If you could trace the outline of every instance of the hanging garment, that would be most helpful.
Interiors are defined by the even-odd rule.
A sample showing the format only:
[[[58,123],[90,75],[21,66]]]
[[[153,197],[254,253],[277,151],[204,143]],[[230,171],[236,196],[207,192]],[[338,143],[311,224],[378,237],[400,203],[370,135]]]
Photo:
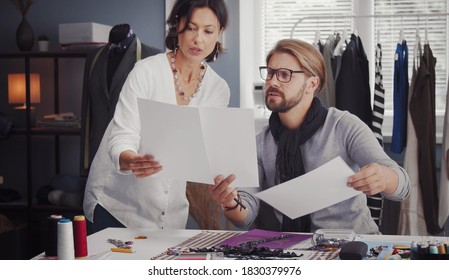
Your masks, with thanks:
[[[334,35],[334,39],[333,43],[331,40],[331,45],[330,45],[333,52],[331,62],[334,79],[335,83],[337,81],[341,66],[342,57],[343,53],[342,49],[340,48],[341,51],[337,54],[335,52],[338,42],[342,39],[339,33],[338,33]]]
[[[372,129],[381,146],[383,146],[383,142],[382,127],[384,115],[384,102],[385,90],[383,86],[382,65],[382,48],[380,43],[376,44],[375,57],[375,80],[374,97],[373,110]]]
[[[332,67],[333,61],[333,50],[335,46],[335,38],[332,34],[326,41],[322,49],[322,53],[326,67],[327,79],[326,86],[323,90],[318,96],[323,106],[328,107],[335,107],[335,84],[333,66]]]
[[[160,50],[140,43],[138,38],[134,37],[127,48],[126,52],[115,52],[107,46],[91,51],[86,58],[83,86],[82,109],[82,126],[81,149],[82,153],[81,164],[81,174],[86,175],[98,148],[104,133],[115,112],[115,107],[123,85],[129,73],[138,59],[138,55],[140,52],[140,58],[145,58],[161,52]]]
[[[371,99],[369,81],[369,64],[360,38],[352,33],[351,39],[343,53],[340,70],[336,79],[336,107],[341,110],[346,110],[357,116],[370,127],[372,126],[372,114]]]
[[[422,199],[420,182],[419,182],[418,159],[418,141],[415,129],[410,114],[410,110],[407,110],[407,135],[406,146],[404,156],[404,167],[408,174],[410,179],[410,184],[411,188],[409,197],[400,203],[400,209],[398,230],[398,234],[403,235],[423,236],[428,235],[424,216]],[[410,84],[408,100],[409,105],[415,89],[417,70],[415,62],[418,62],[421,57],[421,46],[419,45],[419,49],[418,56],[413,58],[412,78]]]
[[[393,127],[391,147],[391,151],[395,153],[400,153],[402,152],[406,142],[407,114],[408,92],[409,88],[408,79],[408,49],[406,41],[404,39],[402,43],[398,43],[395,54],[394,73],[393,107]]]
[[[383,147],[382,125],[383,121],[384,113],[384,97],[385,91],[383,85],[382,78],[382,63],[381,65],[382,51],[381,44],[377,43],[375,50],[375,77],[374,100],[373,108],[372,125],[372,130],[376,138],[381,146]],[[369,207],[373,217],[378,225],[378,226],[382,226],[383,212],[383,207],[384,203],[382,195],[380,193],[375,195],[367,195],[367,203]]]
[[[418,167],[419,181],[421,188],[426,225],[428,233],[432,235],[439,234],[442,230],[438,223],[438,194],[437,189],[435,153],[436,148],[435,91],[435,68],[436,60],[430,48],[429,44],[424,44],[424,51],[417,74],[417,78],[410,104],[410,112],[414,127],[417,132],[418,146]]]
[[[439,197],[439,226],[443,227],[449,215],[449,78],[448,80],[448,89],[446,97],[446,109],[445,113],[443,131],[442,152],[441,167],[440,174]]]

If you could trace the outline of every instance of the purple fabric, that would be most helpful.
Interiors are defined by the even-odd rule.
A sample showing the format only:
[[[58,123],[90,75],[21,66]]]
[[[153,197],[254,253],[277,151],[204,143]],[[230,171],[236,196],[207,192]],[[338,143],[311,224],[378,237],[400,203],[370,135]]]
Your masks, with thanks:
[[[287,233],[272,231],[262,230],[258,229],[254,229],[247,232],[237,236],[227,239],[218,245],[238,246],[242,243],[252,241],[274,237],[278,236],[281,234],[288,234],[293,236],[285,239],[276,240],[269,242],[258,244],[257,247],[267,247],[271,249],[285,249],[290,247],[300,242],[312,237],[312,235],[308,234]]]

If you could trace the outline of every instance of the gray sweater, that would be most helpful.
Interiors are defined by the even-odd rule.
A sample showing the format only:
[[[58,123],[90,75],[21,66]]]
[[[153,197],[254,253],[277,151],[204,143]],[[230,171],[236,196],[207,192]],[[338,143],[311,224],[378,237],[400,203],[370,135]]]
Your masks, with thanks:
[[[381,194],[387,199],[399,201],[408,197],[410,190],[409,178],[405,170],[401,167],[386,154],[367,125],[356,116],[346,112],[330,107],[324,124],[308,141],[301,146],[303,161],[306,173],[321,166],[339,155],[356,173],[362,167],[370,163],[377,163],[391,168],[396,171],[399,181],[397,190],[392,194]],[[269,126],[265,126],[257,136],[257,146],[259,181],[260,188],[239,188],[239,193],[248,210],[248,217],[242,224],[234,224],[241,228],[249,228],[254,226],[253,222],[256,218],[259,211],[266,229],[279,231],[282,214],[276,210],[274,215],[261,206],[260,200],[251,194],[275,186],[275,164],[277,149],[277,145],[270,131]],[[311,213],[311,231],[313,232],[318,229],[353,229],[357,234],[379,233],[378,227],[372,218],[367,203],[366,195],[361,194],[321,210]]]

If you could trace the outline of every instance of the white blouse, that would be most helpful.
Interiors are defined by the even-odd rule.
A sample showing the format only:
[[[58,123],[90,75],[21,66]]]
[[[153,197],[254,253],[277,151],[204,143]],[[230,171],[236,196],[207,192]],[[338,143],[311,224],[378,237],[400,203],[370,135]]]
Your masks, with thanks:
[[[86,186],[83,207],[87,219],[93,222],[94,210],[97,203],[103,207],[126,227],[135,228],[167,228],[172,229],[185,228],[187,222],[189,206],[186,196],[186,181],[155,178],[150,176],[139,180],[129,172],[125,173],[120,171],[119,162],[119,156],[122,151],[129,150],[139,153],[140,141],[140,121],[137,101],[138,97],[177,105],[173,74],[166,54],[162,53],[138,61],[128,77],[122,89],[116,108],[114,117],[106,130],[98,150],[91,166]],[[191,100],[188,106],[197,107],[225,107],[229,104],[230,92],[227,83],[208,65],[198,96]]]

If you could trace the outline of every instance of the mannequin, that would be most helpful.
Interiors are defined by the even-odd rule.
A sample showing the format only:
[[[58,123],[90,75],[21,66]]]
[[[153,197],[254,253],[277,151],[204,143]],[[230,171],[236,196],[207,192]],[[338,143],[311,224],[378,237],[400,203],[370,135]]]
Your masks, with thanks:
[[[119,43],[128,36],[129,33],[132,32],[130,25],[125,23],[126,24],[120,24],[116,25],[110,30],[109,37],[109,43],[112,44],[117,44]]]
[[[82,126],[80,171],[81,175],[87,176],[91,164],[107,126],[113,117],[122,86],[137,60],[145,58],[161,52],[160,50],[141,43],[129,24],[124,23],[113,26],[109,34],[109,41],[107,45],[93,50],[87,55],[85,64],[81,118]]]
[[[110,31],[109,36],[109,57],[107,69],[107,80],[108,90],[111,83],[112,78],[124,55],[127,49],[133,40],[135,36],[129,24],[118,24],[113,27]]]

